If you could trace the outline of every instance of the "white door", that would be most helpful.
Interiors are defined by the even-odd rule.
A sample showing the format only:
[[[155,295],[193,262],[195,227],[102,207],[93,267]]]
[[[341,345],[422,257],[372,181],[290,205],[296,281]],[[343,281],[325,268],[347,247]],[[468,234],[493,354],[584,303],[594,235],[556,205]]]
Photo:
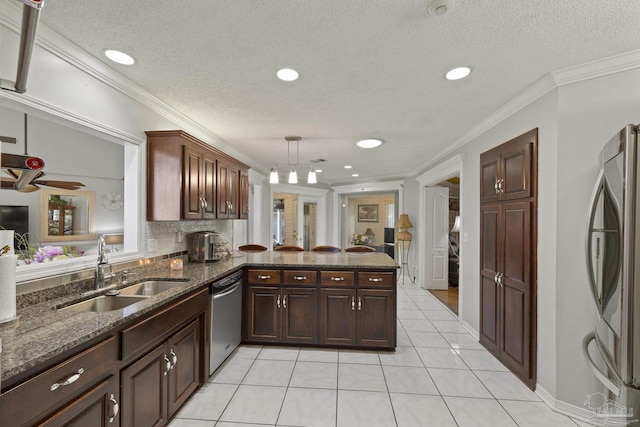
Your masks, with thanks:
[[[425,190],[425,231],[424,235],[425,243],[425,270],[423,287],[427,289],[448,289],[448,244],[449,226],[448,222],[449,200],[449,188],[443,187],[427,187]]]

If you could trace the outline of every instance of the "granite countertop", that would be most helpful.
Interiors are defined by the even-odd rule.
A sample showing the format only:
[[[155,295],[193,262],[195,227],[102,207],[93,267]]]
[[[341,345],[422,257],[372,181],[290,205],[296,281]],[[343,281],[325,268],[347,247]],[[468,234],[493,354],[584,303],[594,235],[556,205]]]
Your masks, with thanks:
[[[130,321],[213,281],[228,275],[245,267],[281,267],[346,268],[395,270],[399,265],[385,253],[323,253],[301,252],[268,252],[256,253],[237,253],[233,256],[211,263],[184,263],[184,270],[170,271],[169,261],[158,262],[141,269],[143,273],[132,278],[128,285],[151,279],[182,279],[184,283],[123,309],[99,313],[85,312],[57,311],[57,307],[65,306],[81,299],[81,295],[75,294],[31,305],[18,311],[16,320],[0,325],[0,337],[2,344],[0,381],[4,381],[36,365],[77,346],[118,326]]]

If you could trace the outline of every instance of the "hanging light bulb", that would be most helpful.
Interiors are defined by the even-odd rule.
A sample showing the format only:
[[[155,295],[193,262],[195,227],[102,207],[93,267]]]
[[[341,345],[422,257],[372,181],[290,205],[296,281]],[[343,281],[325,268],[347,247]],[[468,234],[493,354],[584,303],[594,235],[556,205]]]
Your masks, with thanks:
[[[295,168],[292,167],[291,172],[290,170],[288,182],[290,184],[297,184],[298,182],[297,177],[297,173],[295,169]]]
[[[278,184],[279,182],[279,178],[277,169],[273,168],[272,167],[270,174],[270,178],[269,180],[270,184]]]
[[[317,183],[317,179],[316,172],[312,169],[310,169],[308,174],[307,183],[311,184],[315,184]]]

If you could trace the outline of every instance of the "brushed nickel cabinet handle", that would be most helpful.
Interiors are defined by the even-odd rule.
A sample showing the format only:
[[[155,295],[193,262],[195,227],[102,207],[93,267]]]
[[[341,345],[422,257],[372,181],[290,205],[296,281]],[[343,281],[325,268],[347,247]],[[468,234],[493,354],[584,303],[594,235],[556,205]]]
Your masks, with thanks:
[[[67,386],[77,381],[84,372],[84,368],[80,368],[77,372],[71,375],[63,381],[55,383],[50,386],[50,391],[54,391],[61,387]]]
[[[178,359],[176,354],[174,353],[173,349],[170,350],[170,354],[172,357],[172,364],[171,369],[173,369],[177,363]]]
[[[286,309],[287,307],[286,303],[287,299],[287,295],[286,294],[283,296],[283,300],[282,302],[283,304],[283,308]]]
[[[368,281],[371,282],[381,282],[384,280],[381,278],[369,278]]]
[[[263,280],[267,280],[271,278],[271,276],[269,275],[261,275],[257,276],[258,279]]]
[[[119,406],[113,394],[109,394],[109,401],[112,405],[112,414],[109,418],[109,423],[113,423],[113,422],[118,414],[119,410]]]
[[[164,358],[165,368],[166,368],[163,374],[165,377],[171,369],[172,367],[171,362],[167,357],[165,354]]]
[[[338,281],[343,281],[346,279],[343,277],[332,277],[334,276],[330,277],[331,282],[332,281],[335,281],[340,282]]]
[[[496,193],[500,192],[499,191],[498,186],[499,180],[496,180],[494,184],[494,188]]]
[[[358,310],[360,311],[362,308],[362,304],[361,297],[358,297]]]
[[[352,301],[351,303],[352,311],[355,311],[355,297],[352,296]]]
[[[498,281],[499,273],[497,272],[494,277],[494,282],[497,286],[498,285]]]
[[[281,308],[281,304],[280,295],[278,295],[277,298],[277,308],[279,309]]]
[[[305,276],[294,276],[294,280],[303,281],[307,279],[307,277]]]

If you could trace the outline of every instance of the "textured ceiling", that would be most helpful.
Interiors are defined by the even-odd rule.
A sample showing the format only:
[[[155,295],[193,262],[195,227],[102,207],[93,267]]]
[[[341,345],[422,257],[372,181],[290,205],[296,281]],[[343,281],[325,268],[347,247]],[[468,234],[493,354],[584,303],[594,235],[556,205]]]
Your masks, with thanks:
[[[138,60],[134,66],[111,65],[116,70],[213,133],[267,171],[275,163],[287,163],[286,135],[301,135],[300,164],[324,157],[320,178],[323,183],[346,183],[382,178],[400,178],[416,172],[466,132],[549,72],[637,49],[640,45],[640,0],[597,1],[593,0],[458,0],[444,17],[429,16],[426,11],[428,1],[406,0],[191,0],[187,1],[127,0],[47,0],[40,21],[102,61],[102,51],[110,47],[128,52]],[[450,82],[442,78],[447,70],[460,65],[470,65],[474,72],[465,80]],[[380,137],[387,143],[372,151],[356,148],[354,143],[362,137]],[[274,76],[281,67],[293,67],[301,73],[298,81],[286,84]],[[350,178],[352,171],[361,174],[359,179]],[[344,164],[353,164],[353,170],[343,170]]]

